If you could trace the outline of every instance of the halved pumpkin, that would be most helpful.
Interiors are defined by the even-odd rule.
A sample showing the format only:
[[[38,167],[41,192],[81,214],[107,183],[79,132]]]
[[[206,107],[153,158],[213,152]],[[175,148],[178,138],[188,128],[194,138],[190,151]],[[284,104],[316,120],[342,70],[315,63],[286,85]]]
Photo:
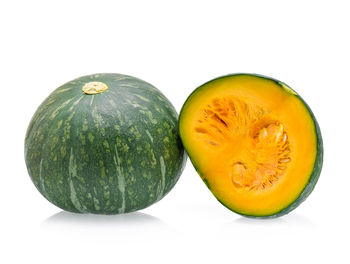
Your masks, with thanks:
[[[288,213],[297,207],[312,191],[320,175],[323,158],[323,147],[320,129],[313,114],[308,106],[299,95],[284,83],[267,77],[247,74],[237,74],[217,78],[197,88],[189,97],[182,108],[179,121],[180,135],[186,150],[194,166],[203,180],[217,199],[224,205],[233,211],[246,216],[255,217],[277,217]]]

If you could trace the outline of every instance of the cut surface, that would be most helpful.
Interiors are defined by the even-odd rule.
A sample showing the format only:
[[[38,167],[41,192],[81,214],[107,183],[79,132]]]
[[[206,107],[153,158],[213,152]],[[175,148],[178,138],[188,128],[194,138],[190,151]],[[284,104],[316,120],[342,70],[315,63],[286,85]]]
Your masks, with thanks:
[[[282,177],[291,159],[289,155],[290,151],[287,133],[284,129],[283,125],[279,121],[263,119],[268,115],[269,111],[256,105],[250,105],[236,98],[230,96],[223,98],[215,98],[199,112],[200,116],[195,127],[195,137],[205,145],[211,146],[214,152],[219,151],[221,156],[229,157],[230,162],[229,167],[231,180],[236,188],[245,188],[249,191],[255,191],[271,187],[276,182]]]
[[[202,86],[193,93],[186,102],[181,112],[180,123],[180,133],[186,149],[197,170],[218,200],[231,209],[243,214],[259,216],[271,215],[285,208],[296,200],[308,182],[314,167],[317,151],[317,139],[314,122],[307,108],[297,95],[289,87],[280,85],[272,80],[256,76],[246,75],[235,75],[217,79]]]

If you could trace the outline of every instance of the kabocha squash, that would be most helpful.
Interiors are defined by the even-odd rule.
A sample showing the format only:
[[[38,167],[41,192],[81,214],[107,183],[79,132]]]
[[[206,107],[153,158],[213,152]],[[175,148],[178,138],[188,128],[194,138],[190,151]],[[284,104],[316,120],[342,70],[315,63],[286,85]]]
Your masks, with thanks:
[[[205,183],[217,199],[228,208],[242,215],[250,217],[260,217],[267,218],[281,216],[290,212],[303,202],[312,191],[320,175],[323,159],[323,148],[321,134],[318,124],[313,114],[308,106],[299,95],[284,83],[267,77],[248,74],[236,74],[218,78],[208,82],[196,89],[188,98],[181,111],[179,121],[180,136],[187,152],[194,166]]]
[[[73,212],[82,213],[111,214],[130,212],[144,208],[160,200],[173,188],[183,169],[186,159],[178,131],[177,113],[165,96],[153,86],[139,79],[129,76],[117,74],[95,74],[76,79],[58,88],[41,104],[30,122],[25,139],[25,160],[29,174],[36,187],[45,198],[62,209]]]

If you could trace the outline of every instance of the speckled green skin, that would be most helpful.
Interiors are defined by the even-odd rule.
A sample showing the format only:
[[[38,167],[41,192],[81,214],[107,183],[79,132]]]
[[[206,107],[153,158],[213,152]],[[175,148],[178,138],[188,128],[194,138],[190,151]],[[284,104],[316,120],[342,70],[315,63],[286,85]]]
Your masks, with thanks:
[[[184,139],[185,135],[181,134],[181,117],[186,114],[186,104],[190,104],[192,99],[195,97],[196,93],[202,90],[207,88],[207,85],[212,83],[218,80],[222,80],[226,78],[233,78],[236,76],[244,75],[251,76],[264,79],[271,81],[275,83],[283,89],[287,91],[294,96],[301,100],[302,102],[308,110],[311,117],[314,123],[317,140],[317,152],[313,170],[311,174],[307,183],[301,192],[297,195],[295,200],[286,207],[279,211],[269,215],[250,215],[244,214],[228,206],[222,201],[216,197],[219,202],[223,205],[230,210],[235,212],[243,216],[251,218],[266,219],[280,217],[289,213],[299,206],[311,193],[313,191],[321,173],[323,162],[323,142],[320,128],[316,119],[313,113],[310,108],[300,95],[297,94],[294,90],[284,83],[275,79],[261,75],[255,74],[251,74],[239,73],[237,74],[232,74],[219,77],[208,82],[202,85],[192,92],[190,96],[188,97],[181,110],[179,119],[180,133],[181,138]],[[185,143],[185,148],[193,165],[200,176],[210,191],[211,189],[210,182],[206,178],[204,173],[202,173],[202,169],[196,164],[196,160],[191,157],[192,156],[188,145],[187,147]]]
[[[164,95],[152,85],[134,77],[117,74],[96,74],[79,78],[65,84],[57,89],[41,104],[30,122],[25,139],[25,160],[30,177],[37,188],[46,199],[64,210],[80,213],[113,214],[129,212],[144,208],[160,200],[172,189],[182,172],[186,161],[183,147],[179,137],[176,111]],[[95,95],[87,95],[82,92],[83,84],[92,81],[98,81],[107,84],[108,90]]]

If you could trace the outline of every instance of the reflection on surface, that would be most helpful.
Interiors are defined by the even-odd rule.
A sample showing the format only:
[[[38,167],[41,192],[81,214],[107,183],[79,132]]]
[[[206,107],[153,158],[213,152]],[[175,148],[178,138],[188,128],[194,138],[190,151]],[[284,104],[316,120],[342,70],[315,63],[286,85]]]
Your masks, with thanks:
[[[310,219],[307,216],[299,214],[296,214],[292,212],[292,213],[289,214],[283,217],[289,224],[294,224],[302,226],[315,227],[316,227],[316,224]]]
[[[250,218],[241,216],[241,217],[235,220],[234,222],[237,223],[242,224],[259,225],[265,225],[272,224],[274,225],[279,224],[284,224],[287,222],[282,218],[262,219],[256,218]]]
[[[91,238],[102,243],[104,243],[108,241],[112,243],[127,243],[136,241],[145,241],[151,237],[160,240],[171,237],[174,232],[173,228],[161,220],[153,216],[144,213],[136,212],[118,215],[105,215],[79,214],[62,211],[48,218],[41,224],[40,228],[48,238],[57,237],[73,239],[75,241],[81,243],[90,243]]]
[[[228,222],[220,227],[218,229],[217,235],[226,239],[230,240],[233,238],[240,240],[252,242],[249,239],[254,236],[255,242],[259,241],[259,243],[266,243],[265,239],[272,239],[280,237],[283,233],[285,237],[292,236],[300,232],[312,234],[316,229],[317,226],[310,220],[305,216],[292,213],[292,214],[277,218],[267,219],[261,219],[249,218],[241,216]]]
[[[83,214],[73,213],[62,211],[51,216],[44,221],[41,226],[43,227],[48,226],[66,226],[64,225],[73,226],[86,226],[105,227],[107,226],[112,227],[145,226],[143,225],[152,226],[168,226],[164,222],[157,218],[153,216],[143,213],[139,212],[135,212],[117,215],[105,215]]]
[[[313,222],[305,216],[296,214],[292,213],[278,218],[267,219],[263,219],[253,218],[243,217],[243,216],[235,220],[235,223],[247,224],[260,225],[270,225],[282,224],[287,226],[288,225],[309,226],[314,226]]]

